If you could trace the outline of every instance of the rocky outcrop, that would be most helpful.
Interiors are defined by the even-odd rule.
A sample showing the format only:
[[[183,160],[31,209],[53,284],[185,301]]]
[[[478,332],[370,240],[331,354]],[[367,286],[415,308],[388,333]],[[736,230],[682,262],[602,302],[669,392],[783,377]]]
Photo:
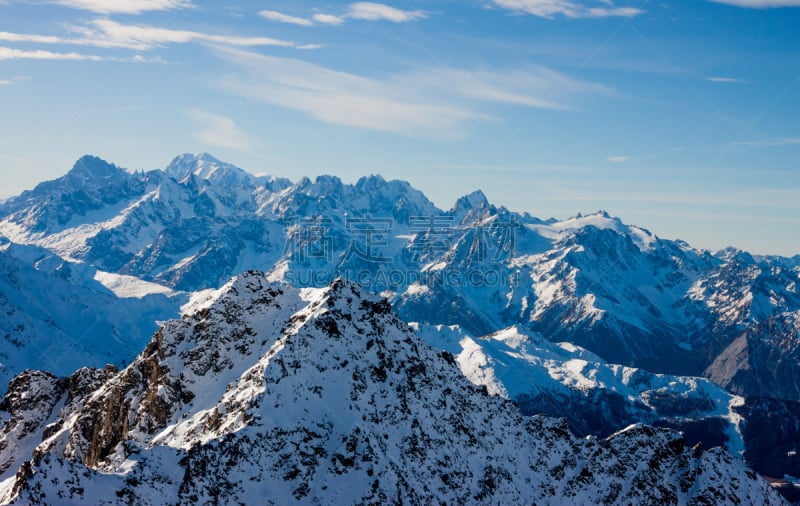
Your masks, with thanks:
[[[718,356],[703,374],[713,381],[740,395],[755,397],[770,397],[795,401],[800,400],[800,312],[775,314],[746,330]]]
[[[309,503],[512,504],[531,503],[611,504],[626,503],[667,504],[782,504],[779,495],[726,450],[690,448],[677,432],[635,425],[604,439],[575,439],[564,421],[539,416],[524,417],[514,404],[466,381],[450,353],[427,346],[395,315],[387,301],[365,293],[352,283],[337,281],[325,289],[299,289],[268,283],[264,274],[250,272],[234,280],[205,302],[197,302],[188,317],[164,324],[143,353],[123,371],[109,374],[82,402],[66,402],[53,426],[4,496],[21,504],[82,504]]]

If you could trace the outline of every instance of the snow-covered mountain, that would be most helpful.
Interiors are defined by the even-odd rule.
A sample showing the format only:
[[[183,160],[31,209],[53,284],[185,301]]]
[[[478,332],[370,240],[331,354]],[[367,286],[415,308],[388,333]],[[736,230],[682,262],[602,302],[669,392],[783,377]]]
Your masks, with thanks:
[[[576,343],[612,362],[663,373],[706,376],[737,393],[800,400],[800,371],[788,357],[797,356],[797,342],[775,328],[789,329],[800,306],[798,259],[753,256],[731,248],[714,255],[681,242],[661,239],[645,229],[625,224],[605,212],[547,221],[493,206],[480,191],[463,197],[449,210],[441,210],[407,183],[370,176],[349,185],[330,175],[292,182],[274,177],[257,177],[205,154],[179,156],[163,171],[131,172],[89,156],[80,159],[68,174],[0,204],[0,236],[15,243],[38,246],[69,260],[86,263],[100,271],[130,276],[179,290],[216,289],[224,280],[248,269],[270,271],[270,278],[301,286],[325,286],[340,275],[387,296],[403,319],[435,325],[458,325],[473,335],[483,335],[519,324],[552,340]]]
[[[799,294],[800,258],[756,257],[732,248],[712,254],[679,241],[669,241],[603,212],[547,221],[492,205],[480,190],[457,200],[450,210],[440,209],[407,183],[369,175],[350,185],[330,175],[295,182],[273,177],[257,177],[205,154],[177,156],[164,170],[129,171],[89,156],[81,158],[67,175],[0,203],[0,266],[6,273],[0,280],[1,307],[9,313],[3,324],[1,381],[28,368],[44,369],[64,379],[80,367],[129,364],[157,321],[177,316],[190,297],[198,301],[234,275],[252,269],[267,271],[268,280],[323,289],[339,276],[356,282],[367,291],[383,294],[400,317],[439,334],[421,333],[429,342],[458,356],[484,356],[491,367],[461,368],[470,379],[515,401],[527,415],[539,412],[568,417],[571,431],[607,436],[636,421],[682,429],[688,440],[724,445],[740,453],[742,443],[748,464],[769,475],[800,474],[787,445],[798,437],[800,387]],[[62,392],[66,381],[39,375],[35,381],[57,384]],[[706,380],[686,377],[704,375],[733,394],[727,394]],[[784,420],[771,415],[765,405],[787,415]],[[459,348],[467,337],[477,348]]]
[[[0,393],[14,375],[28,368],[45,369],[64,377],[84,366],[102,367],[106,364],[127,365],[157,327],[157,321],[177,317],[180,313],[180,306],[188,300],[188,295],[176,293],[169,289],[119,275],[100,272],[84,264],[68,262],[41,248],[8,244],[0,245],[0,306],[3,316],[0,323]]]
[[[689,448],[679,433],[635,424],[605,439],[575,439],[562,421],[539,416],[524,417],[513,404],[468,382],[450,353],[425,344],[394,314],[389,303],[342,279],[321,290],[269,283],[265,275],[249,271],[202,300],[197,297],[184,318],[165,323],[142,352],[124,371],[84,369],[63,380],[44,373],[26,372],[15,379],[5,397],[0,459],[4,480],[0,489],[3,500],[19,504],[154,504],[237,503],[372,504],[376,503],[517,504],[783,504],[776,492],[724,449]],[[20,461],[19,449],[31,452]]]
[[[701,443],[704,447],[724,446],[733,454],[742,456],[747,464],[759,473],[776,477],[800,475],[800,461],[792,456],[800,440],[800,403],[772,399],[739,397],[704,378],[665,375],[609,363],[587,350],[566,342],[554,343],[520,326],[511,327],[480,338],[472,337],[457,326],[446,327],[412,324],[419,336],[433,346],[453,354],[463,374],[474,384],[487,387],[489,393],[513,400],[525,415],[539,414],[566,419],[572,433],[578,436],[606,437],[635,422],[680,430],[689,446]]]

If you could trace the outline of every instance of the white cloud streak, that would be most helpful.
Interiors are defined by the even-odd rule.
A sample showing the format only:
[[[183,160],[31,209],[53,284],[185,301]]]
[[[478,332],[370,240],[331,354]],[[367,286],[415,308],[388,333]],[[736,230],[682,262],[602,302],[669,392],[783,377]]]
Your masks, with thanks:
[[[582,4],[568,0],[492,0],[493,5],[519,13],[528,14],[546,18],[552,18],[558,15],[573,19],[586,18],[632,17],[643,13],[641,9],[633,7],[615,7],[610,0],[602,0],[595,7],[588,7]]]
[[[754,141],[744,141],[732,143],[731,146],[745,148],[768,148],[786,146],[791,146],[800,145],[800,137],[793,138],[789,137],[783,138],[766,139]]]
[[[736,78],[719,76],[713,76],[705,78],[708,81],[718,83],[747,83],[747,81],[741,80]]]
[[[189,8],[194,6],[189,0],[53,0],[52,3],[76,9],[89,11],[101,14],[138,14],[149,11],[158,11]]]
[[[200,110],[191,110],[187,112],[193,119],[199,123],[201,130],[196,133],[195,137],[202,142],[210,146],[245,151],[250,150],[254,144],[254,140],[239,128],[234,120],[230,118]]]
[[[334,70],[300,60],[261,55],[233,48],[219,48],[218,52],[224,59],[237,68],[237,72],[224,79],[223,86],[233,93],[264,103],[304,112],[315,119],[328,123],[413,136],[449,138],[464,136],[467,123],[497,119],[484,111],[492,104],[557,109],[566,109],[568,105],[551,98],[559,94],[568,96],[609,92],[603,86],[568,80],[565,76],[541,67],[532,67],[525,72],[468,71],[450,68],[427,68],[382,78],[368,77]]]
[[[259,16],[272,21],[303,26],[313,26],[313,21],[307,19],[289,15],[281,13],[277,11],[269,10],[263,10],[258,12]]]
[[[404,23],[427,18],[427,14],[420,10],[407,11],[395,8],[384,4],[371,2],[357,2],[349,5],[346,11],[340,15],[325,13],[316,13],[310,18],[298,17],[271,10],[263,10],[258,13],[267,20],[304,26],[311,26],[315,24],[320,24],[337,26],[342,24],[348,19],[371,21],[387,21],[397,23]]]
[[[746,8],[762,9],[788,7],[800,7],[800,0],[709,0],[713,2]]]
[[[63,53],[65,52],[56,52],[41,50],[22,50],[0,46],[0,61],[7,60],[20,60],[24,59],[41,60],[81,60],[100,61],[104,59],[99,56],[82,54],[73,52]]]
[[[317,13],[312,16],[312,20],[317,23],[321,24],[325,24],[337,26],[344,23],[344,18],[340,16],[322,13]]]
[[[86,25],[69,27],[74,36],[68,37],[0,32],[0,42],[22,42],[46,44],[79,45],[106,48],[119,48],[143,51],[170,44],[201,42],[237,46],[277,46],[290,47],[294,46],[294,42],[265,37],[248,37],[229,35],[210,34],[193,31],[162,28],[146,25],[124,24],[108,19],[94,19]]]
[[[290,47],[295,45],[291,42],[265,37],[248,37],[229,35],[218,35],[186,30],[169,29],[143,25],[122,24],[108,19],[96,19],[91,22],[92,28],[82,31],[86,40],[93,41],[99,46],[114,47],[121,47],[140,50],[145,50],[167,44],[198,42],[206,42],[237,46],[279,46]]]
[[[610,156],[606,158],[607,161],[613,163],[623,163],[628,161],[632,159],[631,157],[627,156]]]
[[[398,23],[402,23],[425,18],[428,16],[422,11],[417,10],[413,11],[404,11],[384,4],[369,2],[357,2],[350,5],[348,12],[347,17],[354,19],[374,21],[383,20]]]

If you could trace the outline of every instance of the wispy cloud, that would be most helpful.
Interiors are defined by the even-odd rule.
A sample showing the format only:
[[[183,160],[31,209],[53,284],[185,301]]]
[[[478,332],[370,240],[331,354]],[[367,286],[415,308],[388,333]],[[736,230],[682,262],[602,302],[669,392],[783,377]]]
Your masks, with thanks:
[[[431,94],[445,94],[452,93],[460,97],[481,101],[537,108],[565,110],[574,109],[564,98],[582,94],[607,94],[611,91],[605,86],[570,79],[567,76],[543,66],[530,65],[522,69],[510,71],[506,70],[500,71],[492,69],[466,70],[450,68],[428,68],[408,74],[408,80]]]
[[[632,7],[617,7],[609,0],[601,0],[591,7],[568,0],[492,0],[493,5],[520,13],[529,14],[546,18],[552,18],[558,15],[573,19],[582,18],[632,17],[644,13],[640,8]]]
[[[375,21],[380,20],[384,20],[399,23],[407,22],[428,17],[424,12],[419,10],[409,11],[401,10],[384,4],[369,2],[357,2],[350,5],[347,16],[354,19]]]
[[[0,79],[0,86],[13,84],[13,81],[11,80],[4,79]]]
[[[198,42],[206,42],[237,46],[279,46],[290,47],[295,45],[291,42],[267,37],[252,37],[212,34],[194,31],[162,28],[146,25],[124,24],[108,19],[96,19],[91,22],[91,27],[81,32],[86,40],[93,42],[97,45],[111,47],[121,47],[140,50],[145,50],[167,44]]]
[[[7,42],[25,42],[45,44],[54,44],[75,43],[71,40],[55,36],[28,34],[22,34],[0,31],[0,41]]]
[[[344,23],[346,19],[373,21],[387,21],[397,23],[403,23],[426,18],[427,14],[423,11],[419,10],[406,11],[385,4],[370,2],[357,2],[349,5],[343,13],[338,15],[327,13],[317,13],[308,18],[299,17],[271,10],[262,10],[258,14],[268,20],[304,26],[311,26],[315,24],[321,24],[338,26]]]
[[[242,151],[246,151],[252,148],[255,143],[254,139],[239,128],[233,119],[223,116],[210,113],[205,111],[193,109],[187,112],[202,128],[195,134],[196,138],[207,145],[215,147],[227,148]]]
[[[340,16],[322,13],[317,13],[312,16],[312,20],[317,23],[338,26],[344,23],[344,18]]]
[[[800,137],[786,137],[784,138],[765,139],[753,141],[744,141],[736,142],[731,144],[732,147],[747,148],[767,148],[800,145]]]
[[[266,19],[283,23],[292,24],[303,26],[311,26],[314,24],[311,20],[281,13],[281,12],[270,10],[264,10],[257,12],[260,16]]]
[[[60,36],[0,32],[0,42],[23,42],[45,44],[78,45],[108,48],[122,48],[143,51],[170,44],[201,42],[237,46],[277,46],[290,47],[295,46],[293,42],[266,37],[249,37],[233,35],[212,34],[186,30],[178,30],[138,24],[124,24],[108,19],[95,19],[84,25],[75,25],[68,27],[72,35],[64,37]]]
[[[505,72],[491,70],[471,71],[449,68],[425,68],[381,78],[364,76],[338,71],[300,60],[261,55],[234,48],[218,48],[219,54],[240,71],[224,79],[223,85],[232,92],[260,102],[301,111],[323,122],[420,137],[456,137],[464,135],[466,125],[470,122],[497,119],[483,111],[492,103],[541,108],[560,109],[569,108],[569,104],[552,99],[559,91],[561,97],[608,92],[605,87],[569,79],[558,73],[542,67],[531,67],[526,71]]]
[[[32,60],[83,60],[100,61],[104,58],[94,55],[88,55],[79,53],[71,52],[66,53],[62,52],[56,52],[41,50],[22,50],[0,46],[0,61],[7,60],[34,59]]]
[[[739,83],[741,84],[749,82],[747,81],[736,78],[720,76],[713,76],[704,78],[708,81],[718,83]]]
[[[52,3],[76,9],[84,10],[102,14],[138,14],[149,11],[159,11],[186,8],[194,6],[190,1],[186,0],[53,0]]]
[[[800,0],[709,0],[713,2],[725,4],[746,8],[764,9],[769,8],[792,7],[800,7]]]
[[[632,157],[628,156],[610,156],[606,158],[606,161],[613,163],[623,163],[628,161],[632,159]]]

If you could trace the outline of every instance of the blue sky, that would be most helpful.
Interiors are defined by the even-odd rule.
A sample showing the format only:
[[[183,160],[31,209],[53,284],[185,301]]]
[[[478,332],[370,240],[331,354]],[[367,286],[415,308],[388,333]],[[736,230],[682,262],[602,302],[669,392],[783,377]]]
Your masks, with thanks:
[[[163,168],[177,153],[206,151],[255,173],[268,173],[292,178],[330,173],[350,182],[370,173],[408,180],[445,209],[459,196],[481,187],[492,202],[543,217],[561,217],[602,209],[667,238],[680,238],[710,250],[732,245],[758,253],[800,254],[800,22],[800,0],[726,0],[671,3],[615,0],[460,0],[369,2],[246,1],[229,4],[200,0],[0,0],[0,199],[65,173],[77,157],[90,152],[130,169]]]

